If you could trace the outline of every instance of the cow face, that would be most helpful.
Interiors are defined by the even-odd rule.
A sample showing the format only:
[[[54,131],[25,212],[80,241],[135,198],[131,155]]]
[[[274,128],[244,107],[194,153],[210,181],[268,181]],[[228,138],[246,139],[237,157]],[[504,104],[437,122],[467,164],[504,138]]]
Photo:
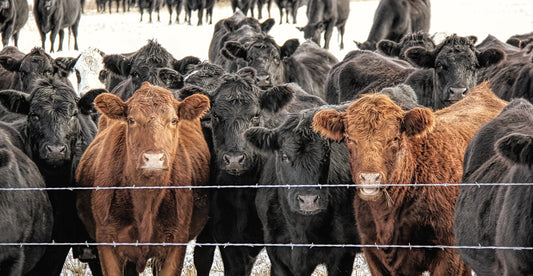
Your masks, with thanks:
[[[434,109],[440,109],[460,100],[477,84],[477,72],[480,68],[489,66],[500,62],[505,56],[503,51],[496,49],[490,49],[480,52],[475,49],[474,44],[476,40],[475,37],[459,37],[452,34],[433,51],[428,50],[421,47],[413,47],[406,51],[406,56],[409,61],[422,67],[434,69],[433,80],[433,89],[435,105]]]
[[[98,96],[95,100],[95,105],[97,109],[110,119],[121,121],[125,125],[125,140],[127,151],[126,169],[136,171],[135,175],[143,178],[168,177],[170,169],[176,157],[178,145],[180,120],[197,120],[209,107],[209,99],[202,95],[193,95],[180,102],[174,99],[173,95],[166,89],[145,82],[127,102],[123,102],[118,96],[107,93]]]
[[[248,42],[244,44],[234,41],[226,42],[223,49],[221,50],[221,54],[228,59],[233,60],[241,60],[240,64],[254,68],[257,72],[258,85],[262,88],[267,88],[285,83],[287,78],[285,75],[285,69],[283,59],[293,54],[300,43],[296,40],[288,40],[281,48],[277,45],[272,37],[266,34],[257,34]]]
[[[185,67],[189,64],[199,62],[198,58],[187,57],[181,60],[176,60],[168,51],[155,41],[149,41],[147,45],[144,46],[136,52],[130,55],[108,55],[104,56],[104,60],[105,68],[118,75],[131,79],[133,90],[132,92],[140,88],[142,83],[146,81],[158,85],[162,86],[165,84],[160,82],[159,71],[162,68],[169,68],[177,71],[182,74]]]
[[[7,55],[0,56],[0,65],[7,70],[15,73],[15,83],[13,89],[21,90],[29,93],[32,89],[32,86],[35,81],[40,78],[48,78],[52,76],[57,76],[67,83],[69,82],[66,78],[74,66],[73,58],[68,58],[62,57],[54,59],[49,55],[40,47],[35,47],[27,54],[20,59]]]
[[[217,166],[224,172],[231,175],[241,175],[249,172],[258,165],[258,155],[248,147],[243,139],[242,134],[247,128],[261,126],[268,120],[268,116],[279,111],[292,100],[293,90],[286,86],[274,87],[266,91],[259,89],[255,82],[255,70],[248,68],[243,68],[236,74],[226,74],[221,84],[212,95],[213,107],[211,111],[211,123],[214,140],[213,142],[217,159]]]
[[[248,129],[244,134],[246,142],[274,161],[275,172],[277,183],[271,184],[287,184],[291,185],[308,184],[328,184],[328,179],[330,164],[330,145],[328,140],[311,131],[312,116],[301,114],[295,114],[289,116],[285,122],[275,129],[257,127]],[[329,188],[302,187],[300,188],[281,188],[277,189],[278,194],[292,212],[304,215],[314,215],[326,209],[329,203]]]
[[[80,54],[76,61],[74,65],[74,69],[76,76],[76,85],[78,93],[82,96],[87,92],[92,89],[105,88],[104,83],[99,79],[100,73],[104,69],[103,58],[105,55],[103,52],[96,48],[88,48]]]
[[[301,28],[298,30],[303,31],[305,40],[306,39],[310,39],[318,45],[320,45],[320,37],[325,28],[325,24],[322,22],[318,22],[320,23],[308,23],[305,27]]]
[[[358,184],[360,197],[364,199],[375,199],[382,196],[382,189],[377,188],[374,184],[387,183],[400,183],[403,174],[407,174],[409,170],[405,167],[409,162],[408,147],[409,139],[415,136],[419,137],[430,131],[434,124],[434,117],[431,111],[425,108],[415,108],[405,112],[385,95],[375,94],[364,96],[355,102],[344,112],[329,110],[320,111],[315,115],[313,124],[314,130],[328,137],[338,141],[344,140],[347,145],[351,172],[354,183]]]
[[[72,88],[59,81],[52,80],[39,80],[30,95],[25,93],[12,90],[7,90],[0,92],[0,101],[12,111],[27,115],[27,121],[25,129],[27,152],[41,169],[55,169],[65,166],[70,166],[75,154],[80,154],[81,148],[89,144],[96,131],[96,125],[87,117],[82,128],[80,116],[89,116],[89,110],[91,110],[91,101],[84,98],[78,98]],[[94,97],[93,93],[88,93],[85,97]]]
[[[191,85],[195,86],[200,87],[208,91],[213,91],[217,88],[220,83],[221,78],[224,73],[224,69],[217,65],[208,62],[204,62],[199,64],[193,65],[189,69],[183,80],[184,85]]]

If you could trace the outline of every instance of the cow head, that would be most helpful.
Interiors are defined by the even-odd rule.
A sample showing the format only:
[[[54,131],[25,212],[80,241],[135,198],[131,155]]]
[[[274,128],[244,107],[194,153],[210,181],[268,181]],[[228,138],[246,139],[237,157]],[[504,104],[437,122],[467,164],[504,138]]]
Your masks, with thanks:
[[[103,61],[106,69],[120,76],[131,79],[133,90],[132,92],[140,88],[142,83],[146,81],[157,85],[164,86],[165,83],[160,83],[159,73],[159,69],[164,68],[169,68],[175,70],[181,74],[185,73],[184,71],[187,65],[199,63],[200,59],[193,57],[186,57],[180,60],[176,60],[169,52],[158,43],[152,40],[150,40],[147,45],[144,46],[134,53],[129,55],[124,55],[116,54],[104,56]]]
[[[285,83],[287,78],[285,75],[285,69],[283,59],[292,55],[299,45],[298,39],[293,39],[286,41],[282,47],[278,46],[272,37],[267,34],[262,33],[256,35],[244,44],[234,41],[228,41],[221,50],[221,54],[226,58],[230,60],[241,60],[240,64],[254,68],[257,72],[258,85],[263,88],[267,88]]]
[[[95,106],[103,115],[112,120],[117,120],[125,125],[124,138],[127,150],[126,170],[134,170],[137,177],[146,178],[166,178],[175,159],[178,147],[179,131],[182,121],[199,119],[209,107],[209,99],[203,95],[193,95],[181,101],[177,101],[169,91],[163,88],[144,82],[141,86],[128,101],[124,102],[116,95],[108,93],[100,94],[95,100]]]
[[[192,85],[203,88],[208,91],[213,91],[217,88],[220,83],[221,78],[225,72],[223,68],[217,65],[207,62],[201,62],[203,63],[193,65],[189,67],[185,76],[183,80],[183,85]]]
[[[0,56],[0,65],[9,71],[15,72],[15,86],[12,88],[30,93],[32,83],[39,78],[47,78],[53,76],[61,77],[66,83],[66,76],[69,74],[73,67],[74,63],[70,62],[73,58],[64,58],[62,57],[54,59],[41,48],[39,47],[35,47],[30,52],[20,59],[7,55]]]
[[[336,141],[345,141],[348,149],[350,168],[354,183],[359,185],[359,196],[364,199],[376,199],[381,197],[383,189],[376,188],[375,184],[386,183],[410,183],[411,179],[405,180],[406,176],[414,169],[407,166],[412,163],[408,150],[410,138],[423,136],[432,129],[435,119],[430,109],[424,108],[415,108],[405,112],[387,96],[380,94],[365,95],[355,102],[344,113],[333,110],[326,110],[318,112],[314,117],[313,126],[314,130]]]
[[[322,21],[317,23],[309,23],[304,27],[297,28],[304,33],[304,38],[307,39],[305,40],[310,39],[318,45],[320,45],[320,37],[322,33],[325,29],[325,25]]]
[[[90,142],[96,133],[96,124],[89,118],[92,107],[92,101],[84,99],[88,97],[94,97],[94,93],[88,93],[80,99],[72,88],[55,79],[39,79],[30,94],[13,90],[0,91],[0,102],[11,111],[27,115],[27,121],[25,127],[27,154],[38,164],[41,169],[55,169],[65,166],[70,166],[75,154],[80,154]]]
[[[213,106],[210,112],[213,141],[216,156],[217,167],[226,174],[237,176],[252,172],[259,164],[259,156],[246,145],[242,135],[245,130],[251,127],[263,126],[272,114],[278,112],[292,100],[294,91],[289,87],[284,85],[271,88],[267,90],[261,90],[256,84],[256,77],[254,69],[246,67],[233,74],[225,74],[220,85],[210,96]]]
[[[433,51],[436,47],[434,42],[428,34],[424,32],[415,32],[403,36],[399,42],[391,41],[393,40],[383,39],[377,43],[377,49],[386,55],[400,58],[405,60],[405,53],[407,49],[418,46],[428,50],[429,51]]]
[[[92,89],[105,88],[105,84],[99,79],[100,73],[104,68],[103,58],[105,55],[105,53],[96,48],[90,47],[83,51],[78,57],[74,65],[74,70],[76,78],[76,82],[75,86],[79,94],[82,95]]]
[[[291,114],[281,125],[274,129],[259,127],[250,128],[244,134],[247,143],[251,145],[269,158],[269,162],[273,162],[275,171],[269,172],[275,174],[277,182],[272,184],[288,185],[342,183],[350,180],[348,171],[342,171],[342,165],[331,168],[336,164],[330,164],[332,156],[340,151],[332,153],[332,149],[337,146],[346,148],[343,145],[321,137],[312,131],[312,120],[316,110],[311,109],[298,114]],[[328,206],[331,189],[314,187],[279,188],[277,191],[283,206],[288,206],[291,211],[303,215],[313,215],[325,210]],[[337,175],[344,173],[344,177]],[[344,161],[347,165],[347,156]]]
[[[475,37],[460,37],[456,35],[452,35],[448,37],[432,51],[421,47],[413,47],[407,50],[405,55],[409,61],[419,66],[426,68],[433,68],[434,72],[433,83],[433,88],[435,105],[434,109],[440,109],[460,100],[477,84],[477,73],[480,68],[489,66],[498,63],[505,58],[505,54],[502,50],[496,49],[490,49],[480,52],[474,46],[476,39]]]

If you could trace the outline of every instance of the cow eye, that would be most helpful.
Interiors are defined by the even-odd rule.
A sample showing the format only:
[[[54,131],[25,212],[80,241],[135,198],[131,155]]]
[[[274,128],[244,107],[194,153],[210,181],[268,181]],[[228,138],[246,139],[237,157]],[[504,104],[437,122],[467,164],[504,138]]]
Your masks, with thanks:
[[[253,125],[254,124],[256,126],[258,126],[260,123],[260,119],[259,115],[255,115],[252,119],[251,121]]]
[[[33,113],[29,115],[30,119],[30,120],[35,121],[39,121],[40,119],[39,115],[38,115],[34,113]]]
[[[131,118],[128,119],[129,124],[134,124],[135,123],[135,119]]]
[[[288,162],[289,160],[289,158],[286,153],[282,152],[280,153],[281,159],[283,162]]]
[[[72,115],[71,117],[73,118],[77,117],[78,113],[78,112],[79,111],[75,110]]]
[[[173,118],[171,122],[172,124],[176,124],[178,121],[178,119],[177,118]]]

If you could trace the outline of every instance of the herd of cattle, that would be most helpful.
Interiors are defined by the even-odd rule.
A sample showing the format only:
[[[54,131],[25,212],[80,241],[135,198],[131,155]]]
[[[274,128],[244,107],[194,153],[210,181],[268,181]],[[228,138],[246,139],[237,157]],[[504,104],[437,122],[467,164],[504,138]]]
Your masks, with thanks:
[[[249,275],[261,247],[247,244],[362,244],[374,247],[324,246],[306,247],[266,246],[272,275],[310,275],[320,263],[326,266],[328,275],[351,275],[355,254],[363,253],[373,275],[459,275],[533,275],[533,250],[509,250],[496,247],[533,247],[533,186],[515,184],[533,182],[533,34],[516,35],[503,42],[490,35],[477,45],[477,38],[451,35],[436,44],[423,27],[399,30],[373,28],[368,40],[339,60],[311,38],[301,43],[296,39],[289,39],[280,46],[268,33],[274,23],[271,18],[261,22],[238,11],[215,24],[207,62],[193,56],[175,57],[153,39],[133,53],[107,54],[91,47],[76,57],[53,58],[38,46],[26,54],[9,45],[0,50],[0,232],[0,243],[138,243],[138,246],[118,245],[0,246],[0,275],[59,275],[71,247],[75,258],[88,263],[93,275],[136,275],[144,270],[149,259],[154,258],[153,275],[179,275],[184,263],[185,246],[146,245],[153,243],[183,244],[195,239],[198,244],[239,244],[219,247],[226,275]],[[216,247],[196,246],[194,252],[194,262],[198,275],[209,275]],[[458,183],[512,183],[516,185],[456,185]],[[386,24],[378,20],[380,12],[376,12],[375,25]],[[346,184],[330,188],[317,184]],[[425,19],[410,19],[410,26]],[[222,188],[190,188],[210,185]]]

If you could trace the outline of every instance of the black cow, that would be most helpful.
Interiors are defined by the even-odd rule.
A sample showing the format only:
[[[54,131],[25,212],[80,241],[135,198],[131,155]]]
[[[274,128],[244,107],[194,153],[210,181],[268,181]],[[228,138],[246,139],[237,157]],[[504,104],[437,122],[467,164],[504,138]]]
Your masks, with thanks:
[[[203,20],[203,16],[204,8],[206,11],[206,22],[208,22],[208,24],[212,24],[212,13],[214,5],[215,0],[189,0],[185,1],[185,9],[187,21],[190,26],[191,24],[191,19],[192,11],[197,10],[198,23],[197,24],[198,26],[202,25]]]
[[[0,191],[0,200],[2,207],[0,214],[0,230],[2,234],[0,238],[0,243],[42,243],[51,241],[53,223],[52,206],[46,192],[36,190],[32,191]],[[24,152],[24,143],[20,134],[6,123],[0,122],[0,176],[0,188],[45,188],[45,182],[36,165]],[[0,272],[4,275],[23,275],[32,269],[45,253],[45,247],[39,246],[2,246],[0,253]]]
[[[397,42],[405,35],[409,33],[413,33],[419,31],[428,32],[430,27],[431,9],[430,4],[430,0],[381,0],[375,12],[372,26],[370,32],[366,41],[362,43],[355,42],[360,50],[375,50],[378,42],[383,39],[387,39]]]
[[[303,2],[302,0],[275,0],[280,12],[280,24],[284,23],[283,22],[283,15],[285,10],[286,21],[287,25],[289,22],[289,13],[292,17],[292,23],[295,24],[297,23],[297,12],[298,8],[302,6]],[[270,12],[270,7],[269,9],[269,14]],[[259,3],[258,6],[259,8]]]
[[[64,33],[64,28],[68,28],[68,31],[74,36],[74,49],[78,50],[77,38],[78,34],[78,28],[81,16],[81,4],[79,0],[34,0],[33,7],[33,14],[40,33],[42,44],[42,48],[45,50],[46,34],[50,32],[50,51],[54,53],[54,42],[57,34],[59,33],[59,42],[58,51],[62,51],[62,47],[65,31]]]
[[[93,93],[89,92],[79,99],[71,87],[55,79],[41,79],[36,82],[30,94],[9,90],[0,92],[0,102],[12,111],[25,115],[27,119],[18,126],[20,133],[23,133],[27,154],[35,163],[44,178],[47,187],[74,187],[74,173],[83,152],[93,139],[97,129],[96,125],[87,111],[92,109],[92,100],[97,96]],[[77,214],[75,204],[75,195],[73,191],[48,191],[48,195],[52,204],[54,215],[54,223],[52,238],[55,242],[84,242],[90,240]],[[28,275],[59,275],[71,246],[51,246],[46,248],[45,255]],[[97,259],[88,259],[94,273],[101,273]],[[87,252],[91,253],[91,248],[81,247],[87,250],[74,250],[76,257],[84,258],[85,254],[77,254]]]
[[[0,0],[0,31],[2,34],[2,42],[3,46],[7,46],[11,38],[13,39],[14,45],[18,47],[18,41],[19,33],[22,28],[26,23],[28,19],[29,11],[28,5],[27,1],[23,0]]]
[[[249,127],[266,125],[273,126],[279,122],[277,114],[288,105],[308,106],[307,102],[299,102],[306,97],[296,97],[299,103],[291,102],[295,95],[306,92],[296,90],[291,86],[285,85],[273,87],[267,90],[260,89],[256,84],[255,70],[251,68],[244,68],[235,73],[225,74],[219,87],[209,95],[212,105],[210,113],[214,151],[214,163],[210,166],[213,172],[212,183],[216,185],[254,185],[258,181],[264,158],[245,144],[242,134]],[[205,227],[197,238],[197,242],[203,243],[217,242],[222,243],[230,242],[235,243],[262,243],[263,239],[262,228],[255,207],[255,195],[257,190],[252,188],[244,189],[217,189],[211,192],[211,205],[210,218]],[[231,247],[220,248],[226,275],[249,275],[255,258],[260,251],[261,247]],[[198,271],[198,275],[208,275],[212,262],[214,247],[196,247],[194,252],[195,265]]]
[[[183,5],[185,0],[166,0],[166,4],[169,12],[169,24],[173,23],[172,22],[172,18],[173,10],[174,8],[176,11],[176,18],[175,22],[178,23],[179,23],[179,16],[183,8]],[[187,14],[186,16],[185,14],[185,20],[186,18]]]
[[[406,62],[396,59],[391,59],[369,51],[353,51],[347,54],[343,61],[333,67],[329,75],[326,92],[326,100],[330,103],[337,103],[354,99],[360,94],[367,93],[373,90],[379,90],[385,87],[396,85],[403,82],[413,87],[421,104],[439,109],[449,105],[463,98],[469,90],[475,86],[477,82],[476,75],[479,69],[500,62],[505,56],[504,52],[498,49],[490,49],[483,51],[479,51],[474,47],[475,37],[460,37],[456,35],[452,35],[447,38],[432,51],[419,46],[409,48],[405,54],[406,60],[424,69],[415,68]]]
[[[229,61],[220,54],[220,52],[226,42],[231,41],[238,41],[242,43],[247,43],[255,34],[265,32],[263,33],[268,33],[275,23],[274,19],[267,19],[261,24],[257,19],[245,16],[241,11],[237,11],[230,17],[218,21],[215,25],[213,35],[209,47],[208,58],[210,62],[222,66],[227,72],[237,72],[239,65],[235,62]]]
[[[519,47],[522,42],[524,41],[531,40],[529,39],[533,38],[533,32],[528,32],[530,33],[521,34],[517,34],[510,37],[506,40],[506,43],[516,47]]]
[[[257,34],[248,43],[244,44],[237,42],[227,42],[221,52],[223,56],[231,60],[236,60],[241,64],[255,68],[258,72],[258,79],[260,87],[268,87],[290,82],[294,82],[301,86],[302,89],[310,94],[318,96],[325,99],[325,93],[326,77],[330,70],[338,61],[336,57],[327,50],[320,48],[317,44],[312,41],[308,40],[300,45],[297,39],[291,39],[286,41],[282,47],[278,46],[272,37],[267,34]]]
[[[533,186],[495,185],[493,186],[462,186],[456,204],[454,224],[456,241],[459,246],[533,247]],[[533,183],[533,158],[533,105],[525,99],[513,99],[502,111],[499,115],[479,129],[468,145],[465,153],[462,183]],[[459,249],[459,253],[467,265],[471,267],[477,275],[533,275],[533,250]]]
[[[333,28],[336,27],[340,35],[341,42],[340,43],[340,50],[344,49],[343,37],[347,20],[349,15],[349,0],[309,0],[307,8],[307,14],[308,22],[306,26],[298,29],[304,32],[304,39],[311,39],[320,45],[320,36],[323,31],[324,33],[324,48],[328,49],[330,40],[333,32]]]
[[[378,52],[385,55],[405,60],[405,51],[411,47],[419,46],[431,51],[435,49],[436,46],[433,40],[428,33],[422,32],[416,32],[414,33],[409,33],[405,35],[401,38],[399,42],[396,42],[388,39],[384,39],[378,42],[377,47]]]
[[[259,217],[263,225],[265,243],[282,244],[296,243],[314,244],[343,244],[360,243],[355,226],[354,211],[346,207],[352,205],[353,189],[341,188],[320,188],[316,185],[312,187],[290,188],[261,188],[257,190],[256,204]],[[259,184],[276,185],[293,185],[304,184],[308,185],[352,183],[345,143],[336,143],[312,131],[313,115],[322,108],[314,108],[290,115],[281,125],[273,129],[258,127],[248,129],[244,134],[247,142],[268,157]],[[271,264],[271,275],[311,275],[318,264],[325,264],[329,275],[351,275],[355,254],[361,250],[356,248],[328,247],[315,247],[311,248],[301,247],[266,247]]]
[[[157,20],[159,23],[160,19],[160,12],[159,14],[160,9],[163,4],[163,0],[138,0],[138,5],[140,13],[140,23],[141,21],[142,23],[144,10],[146,9],[149,15],[149,23],[152,23],[152,13],[154,10],[157,14]]]
[[[104,56],[105,69],[126,79],[116,87],[111,88],[113,93],[121,97],[124,101],[131,97],[135,91],[141,87],[142,82],[147,81],[155,85],[165,86],[164,83],[161,83],[158,74],[161,68],[168,68],[173,69],[181,74],[185,74],[187,66],[191,64],[196,64],[200,62],[198,58],[190,56],[184,58],[180,60],[176,60],[167,50],[154,40],[150,40],[146,45],[142,47],[137,51],[128,55],[114,54]]]
[[[11,79],[6,82],[6,88],[14,89],[27,92],[30,92],[32,83],[39,78],[46,77],[56,77],[67,84],[72,85],[68,79],[68,75],[73,69],[75,62],[71,62],[75,60],[74,58],[59,57],[55,59],[45,52],[43,48],[38,47],[34,47],[28,54],[18,53],[19,52],[2,54],[0,56],[0,65],[6,70],[11,72],[10,77]]]

